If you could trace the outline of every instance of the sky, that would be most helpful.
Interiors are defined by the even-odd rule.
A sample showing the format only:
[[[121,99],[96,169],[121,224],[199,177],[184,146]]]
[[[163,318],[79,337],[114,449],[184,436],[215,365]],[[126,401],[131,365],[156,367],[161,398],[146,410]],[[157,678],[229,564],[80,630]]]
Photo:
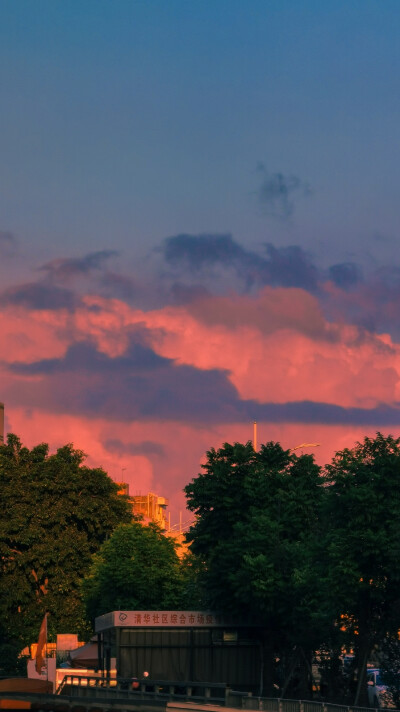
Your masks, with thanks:
[[[378,432],[400,436],[400,250],[399,246],[400,4],[396,0],[21,0],[2,0],[0,7],[0,399],[5,402],[6,432],[15,432],[28,447],[46,441],[53,450],[69,441],[87,453],[89,466],[102,466],[114,480],[128,482],[131,494],[153,492],[169,498],[172,523],[186,517],[183,487],[197,475],[208,449],[230,442],[252,440],[255,419],[259,444],[276,439],[287,449],[308,441],[320,445],[306,449],[322,466],[338,451]]]

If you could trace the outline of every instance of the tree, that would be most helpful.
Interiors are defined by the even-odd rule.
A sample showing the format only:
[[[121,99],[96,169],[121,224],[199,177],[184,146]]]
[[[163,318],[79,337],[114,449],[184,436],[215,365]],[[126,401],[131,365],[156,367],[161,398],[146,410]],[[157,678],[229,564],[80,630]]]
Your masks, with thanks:
[[[6,631],[3,625],[0,624],[0,677],[6,677],[23,676],[26,674],[27,656],[21,654],[21,646],[19,641],[12,638]]]
[[[366,691],[366,665],[374,646],[380,646],[388,633],[398,631],[400,619],[400,440],[377,433],[376,438],[366,438],[351,450],[347,449],[337,453],[325,472],[326,496],[323,516],[326,534],[322,542],[324,561],[323,574],[320,579],[320,584],[325,590],[327,602],[330,606],[332,623],[343,628],[343,632],[352,637],[358,671],[358,682],[354,704],[365,701]]]
[[[165,536],[155,524],[144,525],[139,522],[134,522],[128,525],[121,525],[103,545],[98,553],[94,555],[92,565],[82,584],[83,593],[88,614],[91,619],[113,610],[164,610],[181,608],[184,594],[184,581],[180,562],[176,552],[173,540]]]
[[[91,563],[91,557],[119,523],[130,521],[132,516],[126,498],[119,495],[117,486],[101,468],[92,469],[82,465],[85,455],[71,445],[63,446],[50,456],[48,444],[41,444],[30,450],[22,445],[17,436],[9,433],[6,444],[0,446],[0,499],[3,516],[0,521],[0,615],[7,634],[24,645],[32,642],[36,639],[45,611],[49,613],[48,623],[50,636],[60,632],[87,634],[89,629],[81,598],[80,581]]]
[[[384,694],[385,706],[390,707],[392,702],[398,710],[400,703],[400,646],[399,633],[386,638],[381,649],[381,659],[380,666],[382,682],[388,687],[387,694]],[[385,700],[385,696],[389,699]]]
[[[278,443],[266,443],[257,453],[250,442],[245,445],[227,443],[217,451],[213,449],[208,452],[204,471],[185,488],[189,509],[195,513],[196,519],[187,536],[191,549],[203,562],[203,583],[210,607],[241,619],[245,616],[259,623],[262,631],[265,660],[264,691],[271,695],[276,678],[273,661],[276,656],[286,659],[286,668],[282,666],[282,685],[293,676],[289,674],[293,664],[287,653],[297,645],[309,674],[309,651],[313,649],[316,635],[312,617],[314,608],[315,588],[312,573],[313,541],[318,529],[318,513],[323,492],[320,482],[319,471],[311,456],[297,456],[283,450]]]

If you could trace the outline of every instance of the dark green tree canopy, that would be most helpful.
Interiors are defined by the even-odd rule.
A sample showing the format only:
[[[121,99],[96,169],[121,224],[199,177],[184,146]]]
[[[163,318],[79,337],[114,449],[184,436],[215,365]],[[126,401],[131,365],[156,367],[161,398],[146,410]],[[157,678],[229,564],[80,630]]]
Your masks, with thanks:
[[[400,626],[400,438],[379,434],[338,453],[322,473],[309,456],[296,457],[276,443],[268,443],[255,453],[251,443],[230,445],[208,452],[204,471],[185,488],[189,508],[197,518],[188,535],[192,551],[199,557],[204,588],[209,605],[238,616],[246,614],[261,623],[269,643],[274,640],[274,650],[269,650],[269,668],[273,669],[273,656],[277,651],[281,660],[290,660],[290,650],[301,650],[310,663],[312,650],[327,651],[327,692],[339,701],[353,704],[366,703],[366,667],[373,649],[383,651],[388,640],[395,640]],[[357,681],[341,677],[338,661],[342,646],[354,647]],[[282,690],[287,691],[292,669],[290,662],[282,676]]]
[[[138,522],[120,526],[104,544],[94,558],[91,568],[82,585],[87,610],[91,619],[110,611],[123,609],[130,610],[164,610],[180,608],[183,604],[184,586],[184,578],[173,540],[165,536],[155,524],[145,526]]]
[[[64,446],[51,456],[47,444],[40,444],[30,450],[22,445],[17,436],[9,434],[6,443],[0,447],[0,499],[3,513],[0,522],[0,614],[11,635],[25,644],[35,640],[45,611],[49,612],[49,631],[53,634],[57,632],[75,632],[84,634],[88,627],[81,600],[79,583],[91,562],[91,557],[120,522],[130,522],[132,517],[126,498],[117,494],[117,486],[102,469],[86,467],[83,463],[86,456],[71,445]]]
[[[189,509],[195,513],[196,519],[187,536],[192,551],[206,562],[205,571],[210,603],[224,609],[230,607],[232,612],[242,610],[244,603],[259,619],[276,614],[276,608],[289,583],[288,577],[292,576],[304,560],[307,544],[317,523],[317,513],[321,496],[319,469],[310,456],[297,457],[284,450],[276,443],[266,443],[257,453],[250,442],[245,445],[237,443],[231,445],[226,443],[222,449],[208,451],[203,473],[198,475],[185,489]]]
[[[310,644],[313,633],[311,618],[313,610],[315,586],[312,581],[312,560],[314,539],[318,529],[318,513],[323,492],[319,475],[320,471],[310,456],[304,455],[299,457],[283,450],[278,443],[269,442],[256,453],[251,443],[225,444],[223,448],[209,451],[204,469],[185,489],[189,509],[196,514],[196,519],[187,536],[192,550],[203,563],[202,574],[203,586],[208,604],[213,609],[231,614],[238,620],[245,618],[256,620],[268,639],[269,650],[264,652],[271,657],[265,667],[267,672],[278,646],[292,646],[295,640]],[[265,680],[266,689],[271,693],[273,680]]]
[[[340,601],[342,612],[353,616],[361,600],[367,597],[370,614],[375,607],[380,616],[384,613],[385,602],[389,602],[400,588],[400,440],[378,434],[375,439],[365,438],[364,443],[358,443],[352,450],[346,449],[337,453],[332,463],[325,468],[326,494],[324,514],[329,524],[329,539],[326,544],[330,565],[330,588],[336,599]]]
[[[365,675],[366,663],[374,646],[383,644],[388,633],[398,631],[400,623],[400,439],[378,433],[375,438],[366,438],[352,449],[346,449],[336,454],[331,464],[325,468],[325,493],[323,515],[325,526],[325,536],[321,539],[324,561],[324,566],[320,570],[320,583],[326,590],[326,601],[331,607],[332,621],[347,621],[348,634],[353,637],[358,667],[362,673],[355,705],[365,692]]]

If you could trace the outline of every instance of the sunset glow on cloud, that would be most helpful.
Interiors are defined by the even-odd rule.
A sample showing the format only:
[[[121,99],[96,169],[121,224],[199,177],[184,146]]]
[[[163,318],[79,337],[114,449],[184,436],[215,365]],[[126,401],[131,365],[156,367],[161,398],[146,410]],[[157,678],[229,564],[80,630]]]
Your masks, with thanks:
[[[88,463],[104,467],[114,479],[128,481],[131,492],[154,491],[169,498],[173,518],[184,508],[182,488],[197,474],[206,451],[227,442],[252,440],[254,420],[258,422],[258,443],[277,439],[288,449],[306,441],[320,444],[308,450],[323,465],[336,451],[377,430],[398,435],[400,426],[400,285],[398,166],[395,144],[400,117],[397,80],[400,68],[396,19],[400,19],[399,3],[348,2],[266,3],[262,0],[230,0],[162,3],[103,2],[33,3],[5,1],[0,8],[0,46],[3,106],[0,136],[0,400],[5,402],[6,430],[15,432],[28,446],[46,440],[52,449],[69,442],[88,453]]]
[[[201,296],[184,303],[137,309],[127,301],[74,292],[74,305],[68,309],[6,304],[1,313],[2,360],[0,373],[9,429],[22,434],[31,445],[45,436],[54,447],[70,440],[90,455],[90,463],[102,465],[116,480],[128,481],[132,492],[157,489],[174,498],[175,506],[183,507],[181,489],[196,473],[205,450],[232,438],[252,439],[252,422],[257,419],[262,439],[279,439],[287,448],[306,441],[322,443],[314,455],[322,464],[339,446],[352,446],[354,438],[379,427],[394,429],[399,423],[400,346],[390,334],[371,331],[357,323],[330,320],[324,312],[337,310],[345,295],[341,290],[323,289],[313,294],[302,288],[264,285],[255,291]],[[327,293],[332,300],[327,308]]]

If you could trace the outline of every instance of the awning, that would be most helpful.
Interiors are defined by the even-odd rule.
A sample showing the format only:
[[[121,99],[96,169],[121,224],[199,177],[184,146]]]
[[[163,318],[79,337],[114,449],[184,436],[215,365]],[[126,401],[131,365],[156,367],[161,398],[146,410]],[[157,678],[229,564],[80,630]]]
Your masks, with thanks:
[[[97,641],[92,639],[90,642],[72,651],[70,651],[69,656],[72,668],[98,669],[98,646]]]

